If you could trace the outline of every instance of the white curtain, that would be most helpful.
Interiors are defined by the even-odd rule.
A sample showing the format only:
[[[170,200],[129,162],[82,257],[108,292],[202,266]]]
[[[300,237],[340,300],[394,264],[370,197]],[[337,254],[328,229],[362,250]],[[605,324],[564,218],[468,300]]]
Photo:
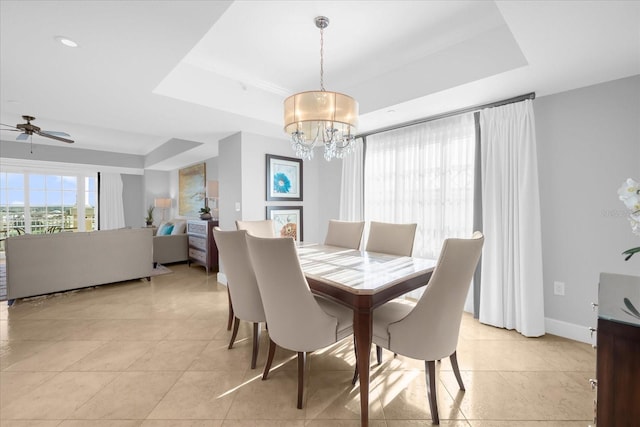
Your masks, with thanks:
[[[368,221],[374,220],[388,222],[418,224],[413,254],[418,257],[438,258],[444,238],[452,237],[468,237],[472,234],[473,214],[474,160],[475,127],[473,114],[469,113],[368,136],[366,144],[364,203],[364,218]]]
[[[358,138],[354,143],[354,150],[347,156],[343,159],[342,166],[341,192],[340,201],[340,213],[339,219],[346,221],[361,221],[363,218],[363,163],[364,151],[362,139]]]
[[[509,329],[515,329],[526,336],[539,336],[545,333],[544,320],[540,212],[534,115],[531,99],[523,102],[482,110],[480,116],[482,164],[482,212],[485,241],[482,260],[479,320],[484,323]]]
[[[104,230],[111,229],[116,229],[125,227],[123,199],[123,184],[120,174],[112,173],[101,173],[100,178],[100,194],[99,198],[100,220],[100,229]]]

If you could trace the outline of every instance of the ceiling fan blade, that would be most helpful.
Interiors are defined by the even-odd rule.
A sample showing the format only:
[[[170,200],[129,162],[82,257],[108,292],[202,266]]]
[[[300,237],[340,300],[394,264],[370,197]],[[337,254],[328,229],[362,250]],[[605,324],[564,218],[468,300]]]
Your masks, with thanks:
[[[68,133],[56,131],[54,131],[44,130],[40,132],[45,134],[63,137],[68,137],[70,136]]]
[[[74,141],[70,139],[68,139],[53,135],[49,133],[41,132],[34,132],[41,136],[64,142],[67,143],[74,143]]]
[[[3,126],[11,128],[12,129],[1,129],[4,130],[10,131],[8,130],[14,131],[18,131],[19,129],[12,125],[8,125],[6,124],[0,123],[0,126]]]
[[[25,133],[22,133],[17,136],[16,140],[22,140],[20,141],[27,140],[29,137],[29,135]]]

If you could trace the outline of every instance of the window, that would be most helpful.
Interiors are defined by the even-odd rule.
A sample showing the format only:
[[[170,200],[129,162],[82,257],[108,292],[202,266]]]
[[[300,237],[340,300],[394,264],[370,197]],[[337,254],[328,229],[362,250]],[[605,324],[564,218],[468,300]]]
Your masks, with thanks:
[[[475,148],[475,124],[473,114],[470,113],[367,136],[364,177],[364,220],[403,223],[418,223],[413,255],[418,257],[438,258],[443,240],[450,237],[468,237],[472,234],[473,220],[474,158]]]
[[[82,174],[74,175],[69,174],[4,172],[0,174],[0,227],[1,237],[27,233],[38,234],[61,231],[83,231],[96,229],[97,195],[97,175]]]

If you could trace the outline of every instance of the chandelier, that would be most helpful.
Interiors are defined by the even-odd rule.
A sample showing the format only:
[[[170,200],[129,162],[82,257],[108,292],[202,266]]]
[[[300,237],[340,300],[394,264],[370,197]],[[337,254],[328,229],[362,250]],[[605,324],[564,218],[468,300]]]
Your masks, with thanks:
[[[285,132],[291,135],[293,148],[300,159],[307,160],[312,159],[314,147],[320,143],[324,145],[324,157],[328,162],[333,158],[342,158],[352,151],[358,122],[358,102],[350,96],[335,92],[326,91],[324,87],[323,51],[323,30],[329,25],[329,18],[322,16],[317,16],[314,23],[320,30],[320,91],[308,91],[295,94],[287,98],[284,102],[284,114]]]

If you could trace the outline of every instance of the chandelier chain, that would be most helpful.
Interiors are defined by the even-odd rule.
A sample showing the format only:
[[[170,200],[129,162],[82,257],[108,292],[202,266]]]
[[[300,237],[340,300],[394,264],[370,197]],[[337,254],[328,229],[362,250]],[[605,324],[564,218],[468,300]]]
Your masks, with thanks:
[[[323,77],[324,73],[323,63],[324,49],[324,36],[323,38],[324,33],[324,29],[322,26],[320,29],[320,83],[321,91],[325,91],[324,85],[324,81]]]

